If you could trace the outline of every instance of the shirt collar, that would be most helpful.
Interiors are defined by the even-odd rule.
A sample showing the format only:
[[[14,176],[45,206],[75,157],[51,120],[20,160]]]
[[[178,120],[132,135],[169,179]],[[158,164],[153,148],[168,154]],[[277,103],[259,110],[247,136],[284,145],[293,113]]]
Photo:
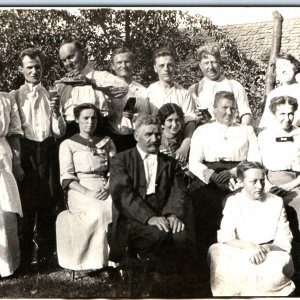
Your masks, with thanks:
[[[41,83],[39,83],[35,85],[31,83],[27,82],[25,84],[28,88],[30,91],[38,90],[41,86]]]
[[[226,129],[232,126],[232,124],[228,126],[229,125],[223,124],[221,123],[216,120],[215,121],[216,126],[220,128],[225,130]]]
[[[216,80],[212,80],[207,77],[204,77],[204,80],[208,82],[215,83],[223,81],[225,78],[225,77],[222,73],[220,77],[219,78],[219,79]]]
[[[142,160],[143,160],[148,157],[153,156],[157,157],[157,154],[153,154],[147,153],[140,148],[138,144],[136,145],[138,146],[136,146],[139,153],[140,153]]]

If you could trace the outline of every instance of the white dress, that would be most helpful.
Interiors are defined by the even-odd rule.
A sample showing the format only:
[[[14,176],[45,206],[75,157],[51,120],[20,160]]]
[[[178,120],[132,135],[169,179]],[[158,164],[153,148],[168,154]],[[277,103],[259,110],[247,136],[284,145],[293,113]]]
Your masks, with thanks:
[[[107,239],[107,226],[112,220],[112,204],[110,196],[104,201],[89,197],[69,188],[68,193],[68,203],[69,209],[60,213],[56,222],[57,250],[58,259],[60,266],[73,270],[78,270],[99,269],[108,265],[108,255],[109,251]],[[63,187],[66,182],[75,180],[88,189],[94,190],[103,187],[107,182],[108,165],[104,164],[99,155],[100,152],[108,158],[115,154],[115,148],[109,137],[100,138],[94,137],[94,148],[91,148],[86,145],[86,140],[82,138],[77,134],[61,143],[59,154],[61,179]]]
[[[228,198],[223,213],[223,218],[221,224],[221,228],[218,233],[218,244],[213,244],[209,250],[209,256],[211,275],[211,287],[213,296],[286,296],[292,293],[295,288],[294,284],[291,280],[294,271],[293,264],[290,254],[292,236],[287,219],[282,199],[272,194],[267,194],[265,201],[256,201],[249,198],[244,191],[242,191]],[[270,251],[265,261],[258,265],[252,264],[249,260],[249,253],[244,249],[236,248],[223,243],[234,239],[238,239],[258,244],[270,243],[271,241],[285,251]]]
[[[11,149],[5,137],[16,134],[23,134],[17,106],[15,101],[12,97],[5,93],[0,93],[0,275],[3,277],[12,275],[19,266],[20,262],[20,255],[19,242],[17,232],[17,221],[16,214],[22,215],[21,203],[16,181],[12,173],[12,154]]]

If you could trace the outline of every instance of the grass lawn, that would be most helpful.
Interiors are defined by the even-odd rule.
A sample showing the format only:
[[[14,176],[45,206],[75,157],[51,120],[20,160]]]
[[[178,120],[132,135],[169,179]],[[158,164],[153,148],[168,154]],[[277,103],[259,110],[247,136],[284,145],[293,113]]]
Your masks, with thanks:
[[[129,281],[125,279],[117,281],[114,285],[102,283],[99,277],[95,276],[87,276],[86,272],[77,272],[74,281],[72,279],[72,272],[58,267],[54,267],[46,272],[33,272],[32,275],[20,275],[16,278],[0,280],[0,297],[3,298],[117,298],[140,297],[137,293],[138,286],[140,286],[139,275],[132,282],[131,294],[130,295]],[[171,276],[168,286],[163,286],[164,292],[168,292],[165,297],[180,298],[206,298],[211,297],[209,283],[208,281],[194,288],[193,295],[188,292],[177,293],[178,283]],[[294,275],[294,281],[297,287],[295,293],[296,297],[300,296],[300,274]]]
[[[38,273],[31,275],[19,276],[18,278],[8,279],[3,279],[0,283],[0,297],[7,298],[83,298],[124,297],[128,296],[127,294],[122,292],[127,289],[123,287],[123,281],[117,286],[112,287],[102,284],[99,277],[79,276],[72,282],[72,276],[70,271],[58,268],[44,273]]]
[[[74,282],[72,279],[72,275],[71,271],[56,267],[49,271],[41,273],[40,272],[36,272],[31,275],[20,275],[16,278],[8,279],[3,278],[0,282],[0,297],[3,298],[113,298],[123,298],[134,297],[138,297],[137,290],[140,285],[139,279],[132,281],[132,287],[130,295],[129,283],[127,279],[120,280],[113,285],[102,283],[99,277],[91,277],[86,275],[86,272],[75,272],[76,276]],[[162,288],[170,292],[167,296],[183,298],[192,297],[187,293],[176,294],[176,289],[179,285],[171,279],[171,286]],[[202,286],[198,287],[197,297],[210,297],[210,292],[208,282]]]

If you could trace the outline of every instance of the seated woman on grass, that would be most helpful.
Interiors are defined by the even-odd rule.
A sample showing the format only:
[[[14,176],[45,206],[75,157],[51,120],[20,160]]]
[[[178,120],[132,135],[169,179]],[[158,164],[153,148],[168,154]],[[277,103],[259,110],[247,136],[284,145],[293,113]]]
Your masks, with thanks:
[[[282,199],[275,195],[265,192],[265,169],[260,163],[243,161],[237,167],[237,176],[243,188],[241,191],[228,198],[223,213],[223,217],[218,235],[218,243],[211,246],[209,250],[209,256],[211,276],[211,287],[213,296],[289,296],[296,288],[291,278],[294,271],[293,263],[290,254],[292,237]]]

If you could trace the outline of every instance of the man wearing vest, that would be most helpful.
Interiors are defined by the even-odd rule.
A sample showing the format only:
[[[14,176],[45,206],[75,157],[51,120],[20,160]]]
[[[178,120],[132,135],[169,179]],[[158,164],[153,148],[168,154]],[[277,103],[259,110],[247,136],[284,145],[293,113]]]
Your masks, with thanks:
[[[213,44],[208,44],[201,47],[197,50],[197,57],[199,60],[200,69],[205,77],[188,89],[195,102],[196,106],[196,113],[201,124],[202,123],[206,123],[209,118],[207,115],[203,114],[203,110],[208,109],[208,110],[213,120],[214,119],[213,106],[215,94],[220,91],[227,91],[233,93],[237,104],[237,109],[239,122],[244,125],[250,125],[251,121],[251,112],[246,92],[242,85],[237,81],[232,79],[228,79],[221,73],[221,58],[220,51],[217,45]]]

